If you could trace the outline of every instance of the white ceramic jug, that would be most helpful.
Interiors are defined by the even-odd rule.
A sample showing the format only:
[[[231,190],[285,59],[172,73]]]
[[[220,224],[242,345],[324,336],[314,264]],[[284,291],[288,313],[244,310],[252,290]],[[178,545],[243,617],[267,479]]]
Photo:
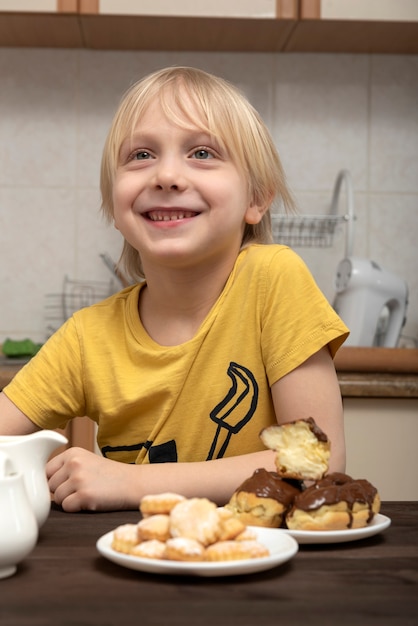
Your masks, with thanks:
[[[67,443],[67,438],[59,433],[51,430],[42,430],[28,435],[16,436],[0,436],[0,450],[8,455],[17,473],[22,473],[28,497],[38,523],[38,527],[41,527],[48,517],[51,504],[51,498],[45,471],[46,463],[52,452],[58,447]]]
[[[13,575],[17,569],[17,565],[32,551],[36,544],[38,536],[38,524],[27,494],[24,482],[24,476],[20,473],[16,472],[12,462],[6,453],[0,450],[0,579]]]

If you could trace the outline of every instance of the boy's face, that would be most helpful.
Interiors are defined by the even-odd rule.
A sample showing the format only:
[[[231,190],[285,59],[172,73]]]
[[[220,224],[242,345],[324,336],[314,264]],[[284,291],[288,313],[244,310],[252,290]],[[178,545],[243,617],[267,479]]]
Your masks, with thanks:
[[[234,262],[240,248],[245,223],[258,223],[263,215],[260,208],[250,204],[247,181],[244,175],[212,138],[197,127],[180,127],[166,117],[157,100],[146,111],[137,124],[132,137],[128,137],[121,148],[120,158],[114,182],[113,195],[115,225],[130,244],[139,251],[145,272],[152,267],[187,268],[217,262]]]

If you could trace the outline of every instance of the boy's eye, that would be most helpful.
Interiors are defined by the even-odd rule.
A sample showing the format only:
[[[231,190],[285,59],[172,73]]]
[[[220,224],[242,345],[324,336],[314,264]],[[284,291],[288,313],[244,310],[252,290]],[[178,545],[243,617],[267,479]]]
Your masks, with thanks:
[[[149,159],[151,158],[151,154],[147,151],[143,150],[140,150],[133,153],[131,158],[133,159],[131,160],[144,160]]]
[[[204,148],[200,148],[192,153],[192,158],[202,160],[214,158],[214,155],[206,149]]]

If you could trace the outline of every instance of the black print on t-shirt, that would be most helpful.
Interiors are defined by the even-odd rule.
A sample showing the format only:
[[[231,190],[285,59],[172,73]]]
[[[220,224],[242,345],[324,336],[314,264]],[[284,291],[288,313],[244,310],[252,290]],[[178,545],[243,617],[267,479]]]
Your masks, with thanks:
[[[133,459],[130,463],[134,464],[138,452],[144,447],[148,450],[149,462],[154,463],[177,462],[178,458],[176,443],[173,439],[164,443],[155,445],[151,442],[147,441],[131,445],[119,446],[104,446],[101,450],[104,457],[108,458],[112,458],[112,453],[126,453],[127,458],[132,458],[132,453],[134,453]]]
[[[231,361],[226,374],[231,378],[232,384],[227,394],[214,408],[210,413],[210,419],[216,423],[217,427],[215,435],[206,460],[222,458],[224,456],[232,436],[240,431],[249,421],[252,417],[256,409],[258,401],[258,385],[253,374],[245,367]]]
[[[178,459],[176,443],[173,439],[169,441],[161,444],[155,445],[151,445],[148,454],[150,463],[156,463],[177,462]]]

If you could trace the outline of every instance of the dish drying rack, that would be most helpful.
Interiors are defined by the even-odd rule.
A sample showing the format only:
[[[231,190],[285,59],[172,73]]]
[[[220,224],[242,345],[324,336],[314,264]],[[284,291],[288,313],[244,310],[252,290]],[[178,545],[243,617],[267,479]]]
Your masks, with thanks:
[[[346,240],[346,256],[351,256],[354,242],[354,198],[352,181],[350,173],[346,170],[341,170],[338,174],[333,190],[330,213],[326,215],[293,215],[275,214],[271,215],[274,242],[287,245],[291,247],[332,247],[335,235],[343,225],[347,225]],[[345,183],[347,198],[346,212],[342,214],[338,212],[341,189],[343,182]]]
[[[63,283],[63,289],[61,293],[51,294],[46,295],[45,313],[47,334],[49,336],[59,328],[74,312],[104,299],[111,295],[117,291],[117,286],[113,280],[107,281],[90,281],[72,280],[65,275]]]

